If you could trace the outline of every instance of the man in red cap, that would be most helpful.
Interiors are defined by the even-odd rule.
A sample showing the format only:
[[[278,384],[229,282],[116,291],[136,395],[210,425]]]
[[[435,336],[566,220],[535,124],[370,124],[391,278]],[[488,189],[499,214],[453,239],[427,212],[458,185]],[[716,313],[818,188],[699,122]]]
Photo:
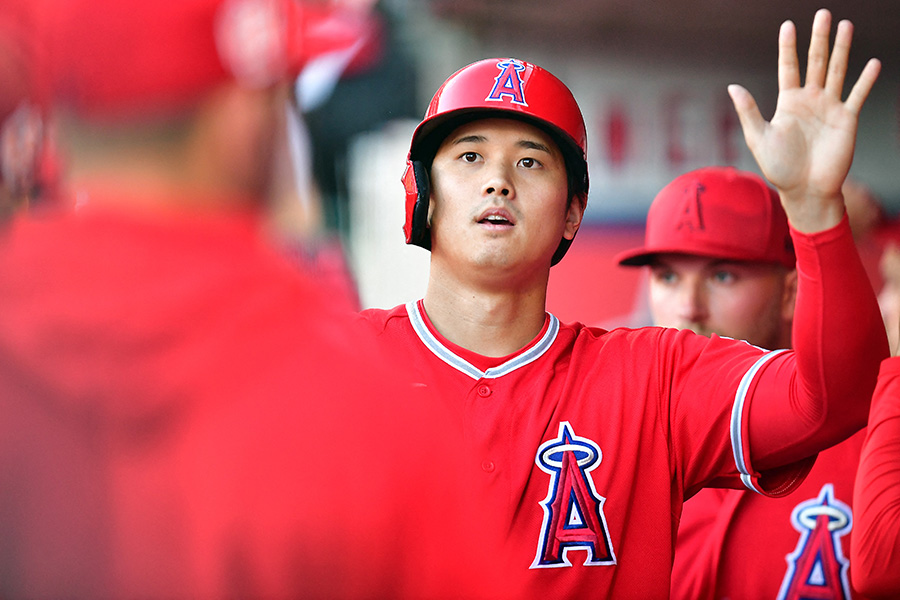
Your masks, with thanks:
[[[422,390],[405,385],[403,373],[377,354],[370,340],[345,326],[350,301],[328,293],[316,279],[281,255],[269,238],[263,217],[269,197],[286,187],[277,179],[289,82],[310,53],[337,40],[314,37],[321,10],[287,0],[192,0],[176,1],[63,0],[30,4],[53,15],[33,33],[48,47],[67,163],[66,195],[54,206],[15,219],[0,239],[0,591],[3,598],[222,598],[226,597],[413,598],[467,594],[460,561],[478,553],[457,551],[462,483],[454,460],[457,441]]]
[[[664,328],[603,330],[560,321],[545,310],[551,266],[563,259],[582,222],[588,190],[585,124],[574,96],[560,80],[534,63],[507,57],[478,61],[454,73],[439,88],[412,137],[404,181],[407,194],[405,232],[407,242],[430,248],[430,272],[424,298],[387,310],[366,310],[361,318],[387,352],[400,357],[421,385],[436,391],[453,414],[448,426],[463,432],[475,489],[492,528],[469,527],[471,539],[496,548],[498,577],[512,598],[663,598],[669,594],[675,535],[683,501],[705,486],[741,486],[775,497],[799,485],[820,451],[862,428],[868,411],[857,395],[871,393],[887,343],[877,304],[852,239],[840,190],[852,159],[858,114],[879,70],[877,61],[869,62],[846,100],[841,99],[853,26],[841,21],[830,52],[831,14],[823,9],[815,17],[805,84],[801,85],[794,25],[786,21],[779,36],[779,109],[768,123],[746,89],[729,87],[746,139],[761,168],[776,185],[791,223],[799,268],[794,350],[768,351],[744,342]]]
[[[649,303],[653,324],[740,339],[768,349],[790,348],[797,284],[796,261],[787,221],[777,193],[760,176],[728,167],[705,167],[678,176],[657,194],[648,212],[644,246],[621,253],[616,259],[623,266],[647,266],[649,270]],[[768,498],[750,491],[704,488],[685,503],[678,531],[671,596],[678,599],[715,598],[743,599],[816,597],[855,598],[849,579],[853,486],[864,435],[863,431],[821,453],[803,483],[788,497]]]
[[[652,202],[647,218],[644,246],[621,253],[616,259],[621,266],[649,266],[649,307],[654,325],[687,329],[705,335],[713,333],[746,341],[767,349],[789,348],[796,293],[795,257],[787,219],[776,192],[758,175],[728,167],[706,167],[683,174],[664,187]]]

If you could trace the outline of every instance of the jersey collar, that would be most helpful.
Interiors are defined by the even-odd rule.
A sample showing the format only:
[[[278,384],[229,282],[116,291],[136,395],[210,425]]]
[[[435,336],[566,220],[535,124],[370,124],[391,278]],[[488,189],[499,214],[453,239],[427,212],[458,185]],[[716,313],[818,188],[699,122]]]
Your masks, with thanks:
[[[548,350],[556,339],[559,329],[559,320],[553,315],[548,313],[550,322],[543,336],[534,344],[530,345],[520,353],[500,365],[482,371],[446,347],[431,331],[426,324],[425,317],[422,313],[418,302],[408,302],[406,308],[412,326],[417,335],[426,347],[440,359],[452,367],[474,379],[489,378],[499,378],[536,360]]]

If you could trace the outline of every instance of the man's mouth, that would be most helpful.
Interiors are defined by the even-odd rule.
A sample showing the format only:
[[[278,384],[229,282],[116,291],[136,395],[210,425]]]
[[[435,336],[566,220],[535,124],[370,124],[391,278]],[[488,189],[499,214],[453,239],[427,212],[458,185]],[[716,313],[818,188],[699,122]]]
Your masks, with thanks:
[[[495,225],[512,225],[512,223],[506,218],[499,215],[489,215],[479,221],[479,223]]]
[[[495,226],[513,226],[515,225],[510,214],[507,211],[497,208],[486,210],[478,221],[479,224]]]

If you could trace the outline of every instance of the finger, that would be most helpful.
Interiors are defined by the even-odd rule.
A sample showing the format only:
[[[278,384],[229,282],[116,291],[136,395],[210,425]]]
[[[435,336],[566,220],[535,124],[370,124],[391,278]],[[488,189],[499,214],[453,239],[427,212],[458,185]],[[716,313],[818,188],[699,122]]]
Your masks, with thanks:
[[[838,98],[842,96],[844,82],[846,75],[853,30],[852,24],[846,20],[841,20],[838,25],[831,57],[829,62],[828,71],[825,87],[827,92],[834,95]]]
[[[753,151],[756,145],[756,141],[761,135],[766,123],[759,110],[757,103],[749,92],[741,86],[736,84],[732,84],[727,87],[728,94],[731,98],[739,119],[747,145]]]
[[[818,87],[824,87],[826,71],[828,66],[829,42],[831,19],[830,12],[826,9],[821,9],[816,12],[813,24],[808,55],[807,71],[805,85],[812,85]]]
[[[779,32],[778,47],[779,45],[778,60],[778,74],[779,90],[796,88],[800,86],[799,67],[796,48],[796,30],[794,24],[790,21],[785,21],[781,26]]]
[[[856,114],[859,113],[872,88],[879,75],[881,68],[881,62],[875,58],[869,60],[858,79],[854,85],[845,103],[846,108]]]

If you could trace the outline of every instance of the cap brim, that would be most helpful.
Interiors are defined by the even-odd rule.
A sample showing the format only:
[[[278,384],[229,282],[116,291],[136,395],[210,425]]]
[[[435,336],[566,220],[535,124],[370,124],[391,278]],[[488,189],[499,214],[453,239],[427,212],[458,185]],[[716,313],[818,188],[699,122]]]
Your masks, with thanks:
[[[787,268],[794,267],[778,260],[762,256],[757,257],[749,256],[739,251],[730,251],[723,249],[713,249],[674,247],[642,247],[621,252],[614,257],[614,261],[621,266],[647,266],[653,264],[658,256],[664,254],[671,255],[698,256],[707,258],[738,262],[783,264]]]
[[[637,248],[618,253],[614,258],[615,262],[622,266],[646,266],[652,262],[658,251],[650,251],[645,248]]]

